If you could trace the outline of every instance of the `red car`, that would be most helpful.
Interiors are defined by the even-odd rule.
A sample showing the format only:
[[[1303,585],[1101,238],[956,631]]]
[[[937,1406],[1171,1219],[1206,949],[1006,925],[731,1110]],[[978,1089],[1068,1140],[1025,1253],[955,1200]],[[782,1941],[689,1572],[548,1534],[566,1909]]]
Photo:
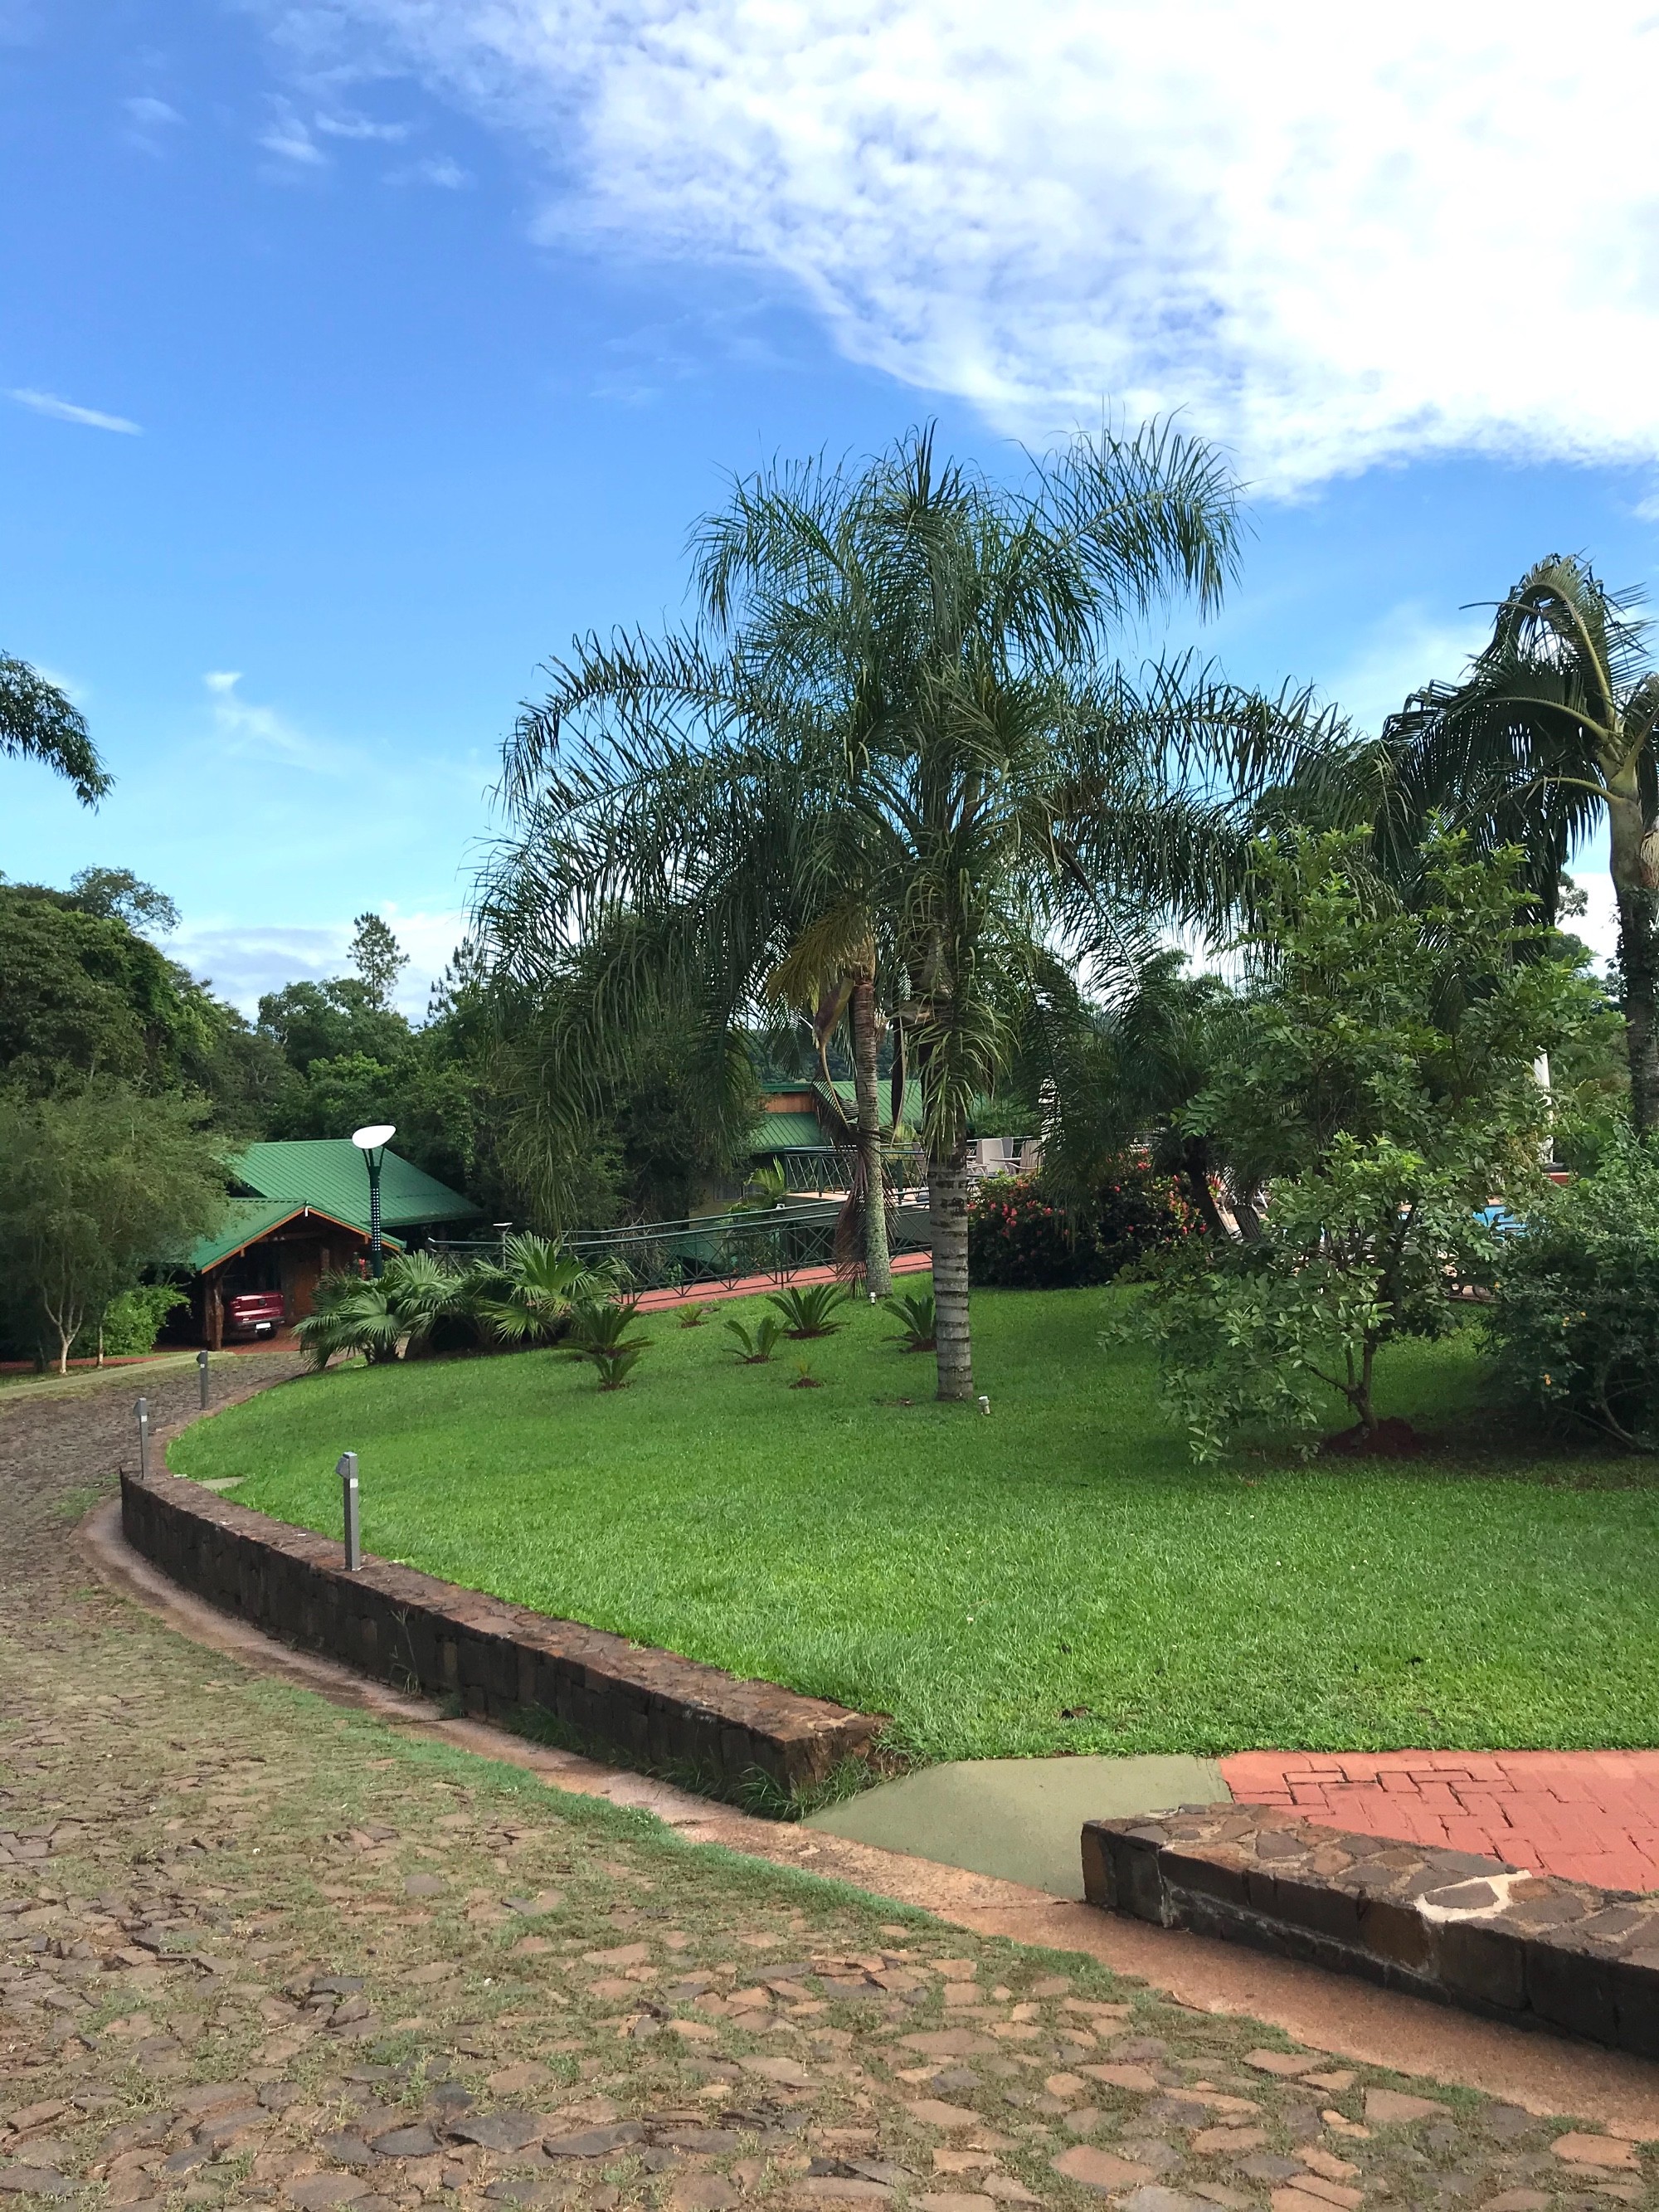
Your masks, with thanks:
[[[254,1291],[231,1295],[224,1304],[224,1334],[227,1339],[258,1339],[274,1335],[283,1326],[285,1319],[284,1297],[281,1291]]]

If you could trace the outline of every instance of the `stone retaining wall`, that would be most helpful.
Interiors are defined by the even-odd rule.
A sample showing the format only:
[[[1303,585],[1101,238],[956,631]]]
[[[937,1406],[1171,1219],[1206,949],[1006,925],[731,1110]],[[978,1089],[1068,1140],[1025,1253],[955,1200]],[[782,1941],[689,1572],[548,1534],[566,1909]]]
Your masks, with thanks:
[[[1307,1821],[1280,1808],[1241,1805],[1191,1808],[1152,1820],[1091,1821],[1082,1830],[1083,1872],[1088,1903],[1164,1925],[1230,1939],[1522,2025],[1567,2033],[1645,2057],[1659,2057],[1659,1896],[1614,1892],[1508,1866],[1492,1858],[1357,1834]]]
[[[215,1606],[291,1644],[325,1655],[398,1686],[455,1699],[465,1712],[519,1726],[550,1716],[566,1739],[592,1751],[765,1809],[769,1799],[800,1797],[847,1759],[868,1756],[878,1720],[568,1621],[560,1621],[365,1554],[360,1572],[345,1571],[340,1544],[262,1516],[183,1479],[160,1473],[146,1482],[123,1475],[121,1517],[127,1542],[175,1581]]]

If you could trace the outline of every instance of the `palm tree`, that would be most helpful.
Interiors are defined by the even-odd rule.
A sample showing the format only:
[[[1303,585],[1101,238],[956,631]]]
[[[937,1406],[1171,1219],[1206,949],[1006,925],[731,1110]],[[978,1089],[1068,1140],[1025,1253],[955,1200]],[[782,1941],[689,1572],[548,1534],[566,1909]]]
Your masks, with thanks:
[[[1633,1121],[1638,1131],[1659,1127],[1659,677],[1650,665],[1633,595],[1608,592],[1580,560],[1554,555],[1529,569],[1498,607],[1492,636],[1460,684],[1428,685],[1385,724],[1381,748],[1385,776],[1376,835],[1381,858],[1416,851],[1433,814],[1469,830],[1481,848],[1517,843],[1528,854],[1528,881],[1547,920],[1553,920],[1562,867],[1605,815],[1616,909]]]
[[[113,779],[104,769],[81,714],[65,694],[24,661],[0,653],[0,755],[39,760],[68,779],[83,805],[92,805],[110,789]]]
[[[623,901],[659,915],[714,1002],[737,1003],[759,970],[839,914],[892,978],[887,1010],[921,1079],[938,1310],[939,1396],[959,1401],[974,1395],[968,1304],[966,1139],[971,1101],[993,1089],[1013,1044],[1006,1010],[1048,940],[1114,962],[1123,953],[1122,915],[1217,921],[1243,872],[1243,823],[1228,804],[1181,782],[1183,763],[1220,756],[1279,713],[1306,714],[1306,699],[1273,704],[1226,685],[1189,659],[1158,668],[1138,687],[1107,656],[1122,627],[1183,596],[1212,610],[1236,562],[1236,487],[1211,448],[1155,425],[1130,439],[1084,440],[1016,492],[938,457],[925,429],[855,471],[815,463],[771,468],[742,483],[693,536],[702,626],[669,637],[580,641],[543,705],[526,711],[507,748],[504,792],[520,827],[492,886],[492,909],[556,935]]]

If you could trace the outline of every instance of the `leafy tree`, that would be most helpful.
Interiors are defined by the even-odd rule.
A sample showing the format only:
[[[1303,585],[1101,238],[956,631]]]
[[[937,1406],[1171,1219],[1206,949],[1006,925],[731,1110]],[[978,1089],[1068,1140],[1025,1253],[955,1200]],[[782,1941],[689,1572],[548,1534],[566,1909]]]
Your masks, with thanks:
[[[88,866],[71,878],[70,897],[87,913],[119,920],[132,928],[150,927],[165,935],[177,929],[180,919],[173,900],[128,870]]]
[[[1546,1192],[1528,1221],[1526,1234],[1507,1242],[1497,1271],[1494,1301],[1480,1316],[1502,1387],[1548,1417],[1568,1416],[1632,1450],[1659,1451],[1659,1149],[1626,1129],[1613,1133],[1593,1173]]]
[[[40,1096],[106,1074],[150,1091],[185,1089],[211,1102],[222,1126],[236,1133],[256,1133],[283,1080],[282,1066],[236,1012],[135,931],[131,914],[155,915],[170,903],[124,871],[88,871],[69,893],[34,885],[0,884],[0,1079]]]
[[[1528,571],[1499,605],[1492,637],[1459,684],[1433,684],[1413,696],[1384,728],[1382,753],[1386,775],[1377,837],[1385,863],[1412,849],[1436,815],[1468,830],[1485,850],[1515,845],[1525,852],[1527,878],[1550,920],[1565,860],[1605,820],[1619,926],[1619,964],[1630,1069],[1632,1118],[1638,1130],[1659,1129],[1659,672],[1650,665],[1647,624],[1637,617],[1634,596],[1610,593],[1581,561],[1553,555]]]
[[[113,779],[103,767],[82,717],[65,694],[21,659],[0,653],[0,756],[40,760],[70,781],[82,805],[94,805],[112,787]]]
[[[1215,1456],[1242,1425],[1266,1419],[1310,1440],[1333,1391],[1347,1402],[1362,1438],[1374,1435],[1373,1368],[1379,1346],[1398,1334],[1438,1334],[1456,1322],[1449,1279],[1489,1277],[1498,1250],[1487,1203],[1524,1208],[1539,1191],[1552,1108],[1534,1064],[1593,1015],[1593,994],[1561,963],[1534,957],[1543,933],[1529,922],[1519,853],[1474,855],[1458,839],[1437,837],[1423,859],[1427,897],[1416,911],[1378,893],[1364,866],[1364,832],[1297,837],[1285,852],[1262,851],[1252,945],[1262,970],[1259,989],[1241,1006],[1231,1062],[1185,1111],[1188,1127],[1223,1137],[1269,1166],[1272,1193],[1260,1239],[1242,1244],[1206,1237],[1162,1270],[1143,1313],[1163,1349],[1169,1393],[1200,1457]]]
[[[510,1183],[526,1193],[537,1219],[557,1231],[604,1226],[624,1217],[644,1220],[681,1219],[702,1190],[735,1174],[758,1109],[758,1093],[742,1042],[722,1032],[683,960],[658,943],[642,946],[643,927],[633,917],[614,916],[580,944],[524,979],[504,975],[495,994],[500,1039],[492,1070],[502,1112],[500,1160]]]
[[[933,1221],[940,1397],[970,1400],[965,1150],[969,1112],[1012,1055],[1008,1013],[1053,931],[1106,958],[1133,924],[1159,912],[1212,921],[1225,907],[1242,844],[1234,812],[1179,771],[1195,755],[1212,763],[1266,724],[1306,716],[1306,701],[1269,702],[1222,684],[1187,660],[1158,668],[1137,688],[1109,656],[1121,629],[1182,597],[1212,608],[1235,562],[1236,488],[1216,453],[1155,426],[1130,439],[1081,442],[1016,492],[935,456],[931,432],[919,433],[860,470],[780,465],[742,483],[695,539],[703,628],[665,640],[580,641],[544,705],[525,714],[507,749],[505,788],[519,832],[496,876],[495,906],[514,958],[538,940],[553,946],[619,905],[641,915],[655,943],[683,942],[714,1007],[722,986],[745,994],[811,929],[837,930],[848,947],[870,940],[923,1096]]]
[[[216,1226],[225,1204],[225,1176],[212,1142],[202,1133],[203,1107],[178,1095],[148,1096],[122,1083],[102,1078],[74,1094],[33,1100],[13,1091],[0,1096],[0,1273],[21,1329],[54,1345],[59,1370],[66,1369],[70,1346],[82,1328],[94,1328],[114,1298],[137,1285],[147,1267],[179,1257],[190,1242]]]
[[[408,1044],[412,1030],[404,1016],[382,1003],[374,989],[358,975],[332,978],[321,982],[297,981],[260,997],[257,1024],[298,1074],[307,1075],[315,1061],[356,1057],[389,1065]]]

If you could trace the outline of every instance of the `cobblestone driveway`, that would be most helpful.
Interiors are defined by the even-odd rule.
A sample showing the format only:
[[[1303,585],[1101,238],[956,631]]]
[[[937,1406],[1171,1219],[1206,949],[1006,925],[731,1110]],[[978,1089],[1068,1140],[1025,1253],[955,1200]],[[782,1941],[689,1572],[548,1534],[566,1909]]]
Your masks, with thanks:
[[[1639,2144],[1452,2091],[1294,2052],[1270,2029],[1177,2007],[1077,1958],[1022,1950],[789,1872],[686,1844],[647,1819],[407,1735],[188,1644],[92,1583],[71,1526],[131,1450],[131,1377],[74,1396],[0,1403],[0,2192],[98,2207],[454,2208],[792,2208],[844,2203],[980,2212],[1006,2205],[1126,2205],[1136,2212],[1468,2205],[1503,2212],[1650,2203]],[[149,1383],[160,1426],[194,1407],[195,1377]],[[278,1360],[228,1364],[220,1390],[256,1389],[285,1370]]]

